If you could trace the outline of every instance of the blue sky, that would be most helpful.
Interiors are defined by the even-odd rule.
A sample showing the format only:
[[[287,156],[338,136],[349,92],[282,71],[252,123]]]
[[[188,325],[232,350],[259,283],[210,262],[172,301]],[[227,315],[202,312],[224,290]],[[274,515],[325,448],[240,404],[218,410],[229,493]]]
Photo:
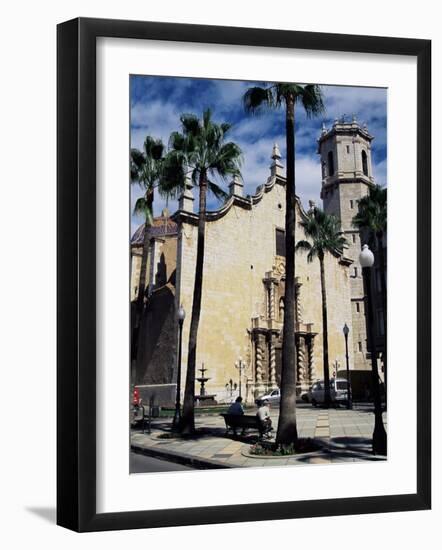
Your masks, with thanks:
[[[215,122],[228,122],[233,124],[229,138],[240,146],[244,155],[242,170],[245,194],[253,194],[257,186],[263,184],[269,175],[270,157],[274,142],[279,144],[285,167],[285,131],[283,110],[270,111],[258,117],[245,114],[242,104],[242,96],[249,86],[266,84],[254,82],[149,76],[130,76],[131,92],[131,147],[142,149],[144,138],[148,135],[162,139],[166,145],[171,132],[180,129],[179,116],[183,113],[194,113],[200,116],[204,109],[211,107]],[[369,131],[375,138],[372,144],[373,169],[376,182],[382,185],[387,185],[386,139],[387,133],[387,90],[379,88],[329,86],[323,85],[322,89],[326,110],[319,118],[307,119],[301,107],[296,109],[296,177],[297,193],[305,206],[311,198],[321,205],[319,197],[321,183],[320,162],[315,146],[323,121],[328,128],[336,118],[345,115],[349,118],[354,114],[359,122],[366,122]],[[166,203],[164,199],[156,195],[154,212],[157,216]],[[132,186],[131,195],[132,206],[142,193],[138,186]],[[208,203],[208,209],[216,209],[220,204],[213,196]],[[132,216],[132,232],[142,223],[142,219]],[[174,212],[177,207],[176,201],[168,201],[169,211]]]

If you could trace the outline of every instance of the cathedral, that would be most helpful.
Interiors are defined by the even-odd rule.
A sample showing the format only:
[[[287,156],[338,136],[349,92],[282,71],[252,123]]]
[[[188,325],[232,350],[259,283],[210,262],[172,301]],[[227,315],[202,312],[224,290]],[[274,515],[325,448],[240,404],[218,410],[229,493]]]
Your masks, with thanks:
[[[229,401],[242,387],[242,396],[251,404],[257,395],[279,387],[281,370],[281,341],[284,306],[285,262],[285,170],[276,144],[272,152],[268,179],[251,195],[244,195],[242,181],[235,177],[229,186],[229,197],[219,209],[207,213],[202,301],[197,348],[197,368],[206,373],[205,392],[214,396],[218,403]],[[330,374],[335,375],[346,368],[344,325],[349,327],[349,362],[351,371],[370,371],[367,340],[362,273],[358,260],[361,245],[359,231],[351,224],[358,207],[358,200],[366,194],[373,183],[371,156],[372,137],[366,128],[355,121],[336,120],[330,129],[323,127],[318,142],[322,173],[321,197],[324,211],[338,217],[349,246],[341,253],[326,253],[325,266],[328,320]],[[168,401],[173,402],[177,375],[178,326],[177,311],[181,304],[186,313],[182,333],[182,388],[186,377],[187,354],[195,271],[198,214],[194,206],[197,191],[188,180],[178,203],[178,209],[171,217],[165,210],[149,229],[150,237],[146,290],[147,302],[141,328],[140,346],[132,368],[132,382],[143,388],[169,388]],[[323,377],[321,288],[319,260],[308,263],[306,252],[297,251],[295,261],[296,289],[296,320],[294,328],[297,354],[296,365],[299,395],[306,391],[314,381]],[[144,233],[144,224],[134,234],[131,241],[131,301],[136,302]],[[297,197],[295,242],[308,240],[300,223],[308,214]]]

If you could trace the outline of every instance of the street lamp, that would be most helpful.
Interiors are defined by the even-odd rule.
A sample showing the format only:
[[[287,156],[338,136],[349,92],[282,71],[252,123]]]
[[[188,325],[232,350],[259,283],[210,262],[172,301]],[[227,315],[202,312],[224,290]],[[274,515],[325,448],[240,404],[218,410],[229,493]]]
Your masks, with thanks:
[[[177,379],[176,396],[175,411],[172,425],[173,429],[177,429],[179,425],[181,418],[181,405],[180,401],[181,395],[181,367],[182,345],[182,333],[183,325],[185,318],[186,314],[184,309],[182,305],[178,308],[177,318],[179,329],[178,357],[177,364]]]
[[[242,393],[241,389],[242,387],[241,383],[242,379],[242,372],[245,367],[245,363],[243,363],[242,357],[239,357],[239,361],[235,362],[235,367],[238,369],[239,373],[239,397],[242,397]]]
[[[352,409],[352,395],[350,377],[349,366],[348,343],[349,328],[345,322],[343,329],[343,333],[345,338],[346,364],[347,380],[347,409]]]
[[[365,304],[367,317],[368,333],[371,351],[372,385],[375,421],[375,425],[373,433],[373,453],[386,455],[387,451],[387,437],[383,423],[382,416],[382,408],[380,394],[378,369],[375,349],[374,328],[374,318],[372,301],[371,282],[371,275],[370,270],[374,263],[374,256],[366,243],[359,256],[359,261],[362,268],[365,291]]]

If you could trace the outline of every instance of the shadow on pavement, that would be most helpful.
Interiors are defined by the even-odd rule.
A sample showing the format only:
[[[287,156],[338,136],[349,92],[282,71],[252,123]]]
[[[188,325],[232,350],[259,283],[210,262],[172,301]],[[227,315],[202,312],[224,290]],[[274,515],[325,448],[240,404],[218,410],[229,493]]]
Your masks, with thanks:
[[[328,449],[328,452],[333,455],[334,458],[360,458],[373,461],[385,460],[387,458],[378,455],[374,455],[372,451],[372,438],[344,436],[331,438]]]
[[[210,426],[212,427],[204,427],[196,428],[195,434],[181,437],[183,441],[203,440],[209,438],[220,438],[233,440],[251,444],[256,443],[259,439],[258,433],[253,431],[235,435],[230,430],[227,434],[225,427]],[[156,432],[160,431],[166,434],[172,433],[170,420],[169,422],[156,422],[152,425],[152,429]],[[132,429],[132,433],[141,434],[143,433],[141,429]],[[170,441],[172,441],[181,438],[171,438]],[[144,434],[149,435],[146,429]]]

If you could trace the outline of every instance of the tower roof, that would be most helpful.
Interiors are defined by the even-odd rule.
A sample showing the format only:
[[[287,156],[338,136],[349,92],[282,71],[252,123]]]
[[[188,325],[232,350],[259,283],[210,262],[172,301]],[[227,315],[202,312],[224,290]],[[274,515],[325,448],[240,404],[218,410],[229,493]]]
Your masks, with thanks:
[[[161,216],[154,218],[152,226],[148,228],[149,233],[149,237],[160,237],[177,234],[177,225],[170,217],[167,209],[163,209]],[[137,229],[132,236],[131,241],[131,245],[143,245],[144,241],[145,224],[141,224]]]
[[[371,142],[374,138],[368,131],[367,125],[365,123],[361,125],[357,120],[355,116],[353,116],[351,121],[346,120],[344,116],[339,119],[335,119],[331,128],[326,128],[324,123],[322,126],[321,134],[317,141],[318,141],[318,150],[322,143],[337,135],[349,134],[358,135],[365,139],[366,141]]]

